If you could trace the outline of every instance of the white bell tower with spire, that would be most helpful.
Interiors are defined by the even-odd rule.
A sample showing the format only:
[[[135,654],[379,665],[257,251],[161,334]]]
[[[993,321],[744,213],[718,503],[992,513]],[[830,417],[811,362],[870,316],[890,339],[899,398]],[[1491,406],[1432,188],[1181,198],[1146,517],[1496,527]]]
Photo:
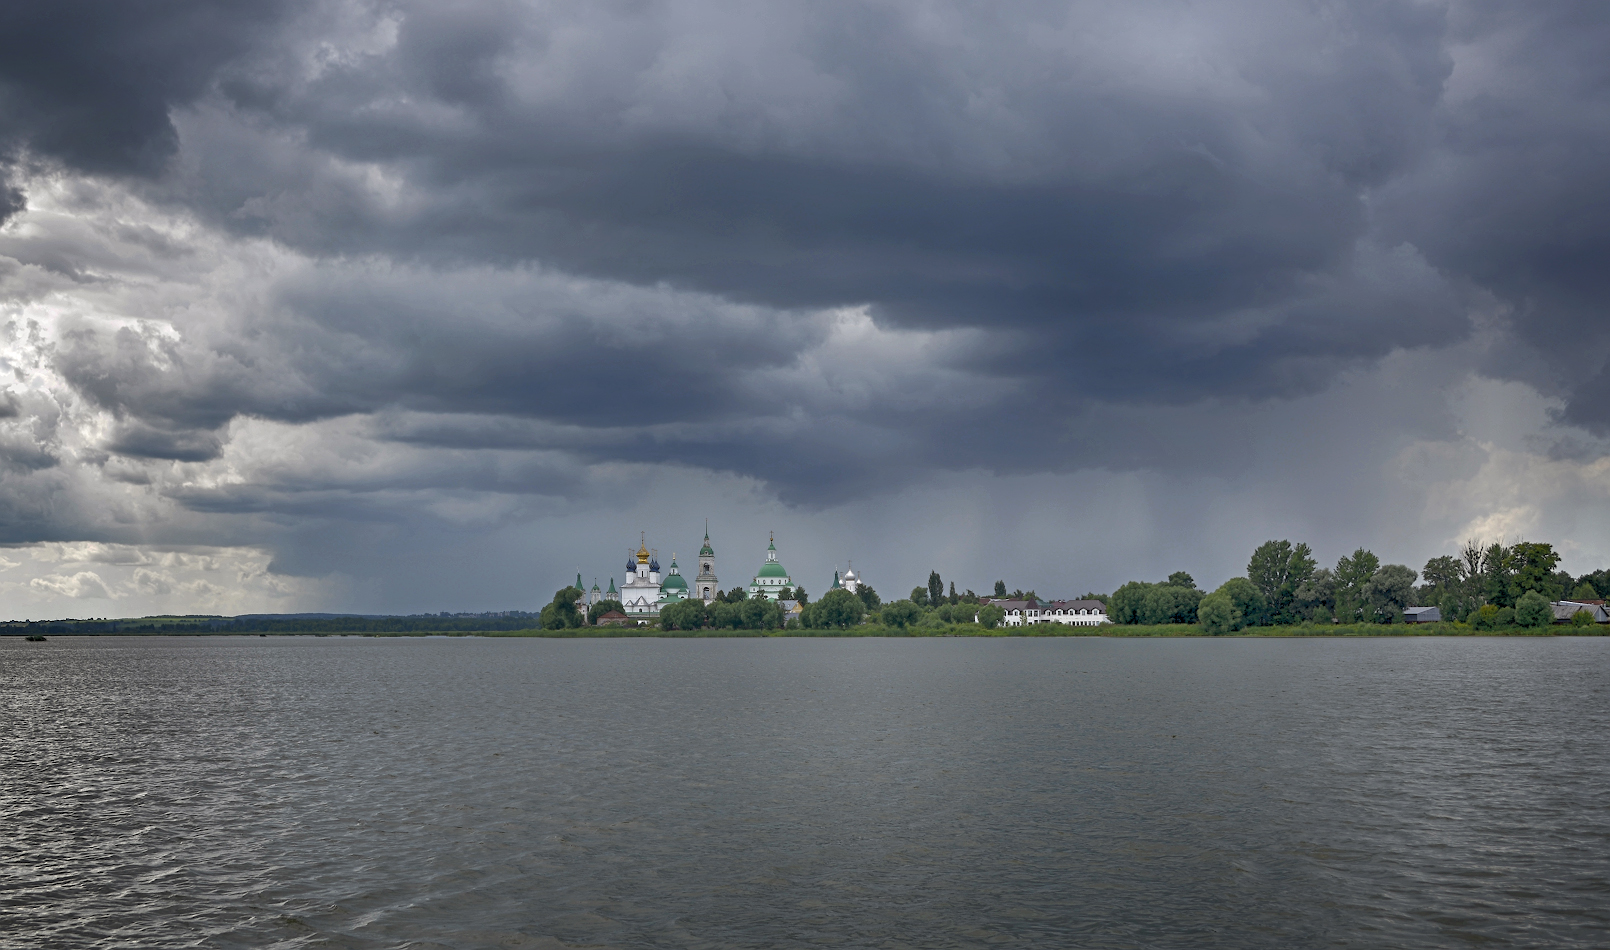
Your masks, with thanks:
[[[710,541],[707,521],[706,530],[703,543],[698,556],[698,572],[695,578],[693,595],[707,604],[711,603],[720,591],[719,583],[714,568],[714,553]]]

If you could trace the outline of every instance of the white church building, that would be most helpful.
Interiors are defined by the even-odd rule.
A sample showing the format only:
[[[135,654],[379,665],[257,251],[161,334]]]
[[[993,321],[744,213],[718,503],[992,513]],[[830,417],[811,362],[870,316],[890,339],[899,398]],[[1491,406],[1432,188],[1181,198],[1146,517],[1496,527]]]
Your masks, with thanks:
[[[791,589],[793,585],[791,578],[786,570],[778,560],[774,535],[772,535],[765,559],[748,588],[748,593],[752,597],[759,593],[774,601],[782,599],[783,589]]]

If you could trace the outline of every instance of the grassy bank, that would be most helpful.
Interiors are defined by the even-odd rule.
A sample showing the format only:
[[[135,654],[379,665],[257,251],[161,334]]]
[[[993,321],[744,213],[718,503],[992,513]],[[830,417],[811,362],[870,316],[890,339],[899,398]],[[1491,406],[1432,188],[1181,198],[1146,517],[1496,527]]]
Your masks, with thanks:
[[[486,633],[482,636],[519,636],[557,638],[634,637],[687,638],[815,637],[819,638],[876,637],[1207,637],[1198,624],[1144,625],[1107,625],[1099,627],[1075,627],[1053,624],[987,629],[975,624],[963,624],[899,628],[867,624],[845,629],[659,631],[651,628],[600,628],[551,631],[538,630]],[[1414,625],[1356,625],[1312,624],[1245,628],[1227,636],[1270,638],[1319,637],[1530,636],[1604,636],[1607,632],[1600,628],[1584,628],[1556,625],[1536,630],[1517,627],[1483,631],[1456,622]]]
[[[1526,628],[1514,626],[1490,630],[1481,630],[1462,623],[1444,622],[1412,625],[1406,624],[1304,624],[1284,626],[1249,627],[1228,635],[1232,637],[1290,638],[1295,637],[1420,637],[1453,636],[1602,636],[1607,632],[1599,627],[1575,627],[1567,625],[1553,625],[1541,628]],[[1100,628],[1104,637],[1207,637],[1198,624],[1171,624],[1167,625],[1111,625]]]
[[[1106,625],[1099,627],[1076,627],[1053,624],[988,629],[975,624],[910,627],[893,627],[865,624],[845,629],[735,630],[667,631],[646,627],[602,627],[553,630],[531,629],[508,630],[426,629],[335,633],[286,625],[266,636],[459,637],[577,639],[632,638],[686,639],[784,637],[813,638],[882,637],[1076,637],[1145,638],[1207,637],[1198,624],[1142,625]],[[1245,628],[1227,637],[1260,638],[1341,637],[1514,636],[1604,636],[1610,632],[1601,627],[1555,625],[1539,629],[1515,627],[1482,631],[1458,622],[1414,625],[1316,625],[1312,624]],[[36,629],[0,630],[0,636],[34,633],[56,636],[160,635],[169,636],[255,636],[259,634],[191,622],[118,629],[85,629],[64,623],[30,625]]]

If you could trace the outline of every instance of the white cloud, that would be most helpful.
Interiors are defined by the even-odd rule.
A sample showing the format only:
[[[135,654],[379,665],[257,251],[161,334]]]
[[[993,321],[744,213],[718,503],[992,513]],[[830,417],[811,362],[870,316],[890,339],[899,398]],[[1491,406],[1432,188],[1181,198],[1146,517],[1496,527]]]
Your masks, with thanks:
[[[63,575],[57,574],[34,578],[29,581],[30,586],[37,591],[72,599],[116,599],[98,574],[88,571],[82,571],[72,575]]]
[[[176,583],[172,575],[165,572],[154,571],[143,568],[138,568],[132,573],[130,585],[139,593],[152,597],[161,597],[171,594],[176,587]]]

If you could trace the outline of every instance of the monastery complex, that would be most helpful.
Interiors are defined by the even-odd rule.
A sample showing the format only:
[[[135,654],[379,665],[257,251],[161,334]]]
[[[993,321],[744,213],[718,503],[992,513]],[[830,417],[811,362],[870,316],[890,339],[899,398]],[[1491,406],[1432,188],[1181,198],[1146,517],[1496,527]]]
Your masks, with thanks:
[[[694,598],[710,604],[723,592],[716,572],[716,559],[707,528],[697,559],[697,571],[691,585],[681,573],[675,553],[663,574],[656,554],[642,538],[636,552],[628,555],[625,578],[618,590],[614,578],[610,578],[607,589],[601,589],[597,582],[586,589],[578,572],[576,587],[587,592],[576,606],[584,610],[604,600],[618,600],[629,618],[637,620],[657,618],[662,608],[671,604]],[[790,597],[796,583],[780,561],[773,536],[770,540],[763,560],[746,587],[749,597],[759,594],[792,608]],[[842,589],[855,593],[862,583],[852,567],[841,574],[835,569],[829,590]]]

